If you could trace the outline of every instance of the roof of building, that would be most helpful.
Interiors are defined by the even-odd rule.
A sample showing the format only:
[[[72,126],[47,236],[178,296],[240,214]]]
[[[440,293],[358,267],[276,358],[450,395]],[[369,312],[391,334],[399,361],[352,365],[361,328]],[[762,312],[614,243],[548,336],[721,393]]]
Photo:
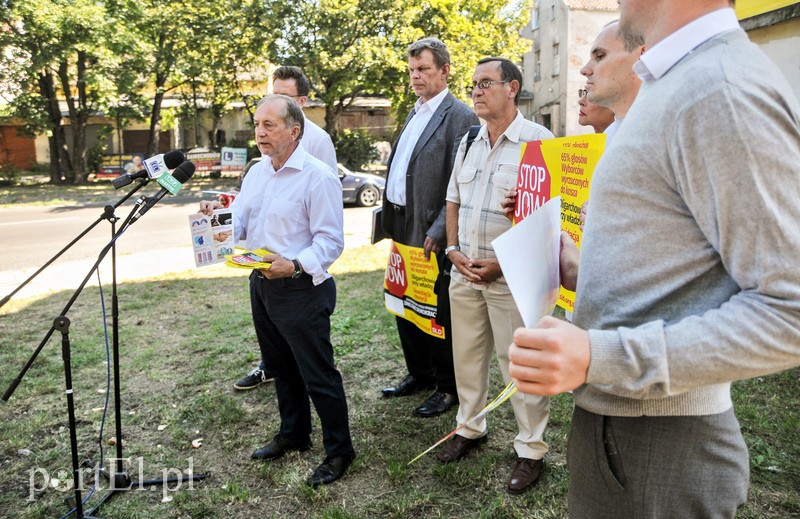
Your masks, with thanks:
[[[587,10],[610,11],[618,11],[619,7],[618,0],[564,0],[564,2],[570,9],[577,10]]]

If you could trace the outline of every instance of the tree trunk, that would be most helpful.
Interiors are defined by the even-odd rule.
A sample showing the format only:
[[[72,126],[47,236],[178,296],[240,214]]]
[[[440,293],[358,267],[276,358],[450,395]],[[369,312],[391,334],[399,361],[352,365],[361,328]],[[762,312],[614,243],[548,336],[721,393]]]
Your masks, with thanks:
[[[61,124],[61,114],[56,93],[54,77],[45,70],[41,70],[38,80],[40,93],[46,101],[46,109],[50,123],[51,135],[48,139],[50,151],[50,179],[52,183],[61,183],[71,176],[72,169],[65,137],[64,128]]]
[[[73,97],[67,62],[63,60],[59,67],[59,75],[67,103],[73,132],[72,139],[72,164],[74,172],[73,183],[77,185],[83,184],[89,175],[86,169],[86,130],[89,114],[88,100],[86,92],[86,52],[78,51],[76,63],[76,80],[75,88],[77,96]]]
[[[336,126],[339,111],[336,105],[336,100],[329,103],[326,100],[325,109],[325,129],[335,143],[336,137],[338,132]]]
[[[157,84],[156,89],[156,93],[153,99],[153,105],[151,115],[148,142],[146,154],[149,158],[157,154],[159,139],[161,128],[161,119],[160,115],[162,102],[164,97],[163,84],[159,85]]]

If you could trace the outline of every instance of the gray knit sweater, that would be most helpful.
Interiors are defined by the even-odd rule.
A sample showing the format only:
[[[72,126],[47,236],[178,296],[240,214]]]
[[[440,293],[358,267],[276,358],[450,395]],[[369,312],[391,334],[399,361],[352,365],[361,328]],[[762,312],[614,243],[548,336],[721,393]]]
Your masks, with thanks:
[[[591,360],[586,384],[575,391],[575,402],[580,407],[599,414],[626,416],[707,415],[730,409],[730,381],[774,373],[800,364],[800,108],[785,79],[740,29],[714,37],[690,53],[658,80],[646,82],[595,173],[582,248],[574,323],[590,332]]]

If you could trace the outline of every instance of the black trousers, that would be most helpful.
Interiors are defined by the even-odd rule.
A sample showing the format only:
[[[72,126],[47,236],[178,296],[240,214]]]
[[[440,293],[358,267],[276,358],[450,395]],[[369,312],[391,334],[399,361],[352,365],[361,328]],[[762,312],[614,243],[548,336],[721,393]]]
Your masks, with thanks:
[[[452,341],[449,334],[451,333],[449,318],[445,324],[437,318],[437,322],[445,327],[446,333],[446,339],[441,339],[425,333],[414,324],[397,316],[397,326],[406,364],[409,374],[425,385],[436,385],[438,391],[456,395],[455,377],[453,363]],[[445,293],[444,297],[450,298]],[[443,297],[440,293],[438,297]]]
[[[263,360],[274,377],[281,421],[279,436],[295,442],[308,442],[312,427],[309,399],[313,404],[321,422],[324,446],[327,456],[349,456],[354,454],[349,428],[348,409],[341,375],[334,365],[333,347],[330,341],[330,317],[334,310],[336,301],[335,281],[331,278],[315,287],[310,276],[304,275],[297,279],[268,280],[255,271],[250,278],[251,309]]]
[[[400,317],[396,317],[398,332],[408,372],[408,373],[424,385],[435,385],[439,391],[456,395],[456,386],[453,362],[449,294],[449,275],[445,276],[443,265],[444,256],[441,250],[437,257],[440,268],[440,276],[437,282],[437,323],[445,328],[446,339],[438,338],[421,331],[416,325]],[[385,229],[395,242],[408,245],[405,239],[405,208],[391,203],[386,203],[389,216]]]

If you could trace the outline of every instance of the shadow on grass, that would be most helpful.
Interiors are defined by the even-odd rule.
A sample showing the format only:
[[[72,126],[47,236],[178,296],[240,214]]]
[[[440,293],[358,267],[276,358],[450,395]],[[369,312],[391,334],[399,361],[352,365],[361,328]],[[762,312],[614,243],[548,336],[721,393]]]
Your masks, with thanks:
[[[313,492],[302,483],[324,456],[318,422],[312,435],[314,447],[307,453],[292,453],[272,463],[251,462],[250,453],[270,440],[279,424],[274,388],[268,384],[251,391],[235,392],[231,384],[258,363],[258,349],[250,317],[246,278],[238,277],[153,281],[119,285],[123,453],[132,460],[133,479],[161,477],[164,469],[208,474],[207,479],[175,489],[135,490],[116,497],[99,511],[102,517],[253,517],[253,510],[266,517],[567,517],[565,448],[572,403],[568,394],[553,399],[551,421],[546,438],[551,447],[543,480],[535,490],[521,496],[509,496],[504,489],[515,458],[512,447],[516,427],[510,406],[503,406],[489,415],[490,441],[480,450],[455,465],[441,466],[430,455],[410,466],[406,463],[456,426],[453,412],[435,419],[417,419],[410,413],[427,396],[382,400],[379,390],[405,371],[392,316],[383,309],[382,271],[367,267],[363,271],[337,274],[338,302],[332,321],[332,337],[348,397],[353,437],[358,457],[344,480]],[[3,440],[0,470],[0,517],[55,517],[66,513],[63,488],[44,485],[44,474],[55,475],[71,466],[59,338],[52,338],[9,402],[0,405],[0,436]],[[797,392],[798,370],[737,385],[735,393],[745,434],[754,451],[752,497],[740,517],[786,517],[800,512],[800,491]],[[70,311],[73,367],[80,459],[88,468],[100,463],[102,445],[106,459],[116,452],[108,443],[115,432],[110,414],[99,442],[107,372],[98,288],[88,288]],[[62,293],[18,304],[0,315],[0,388],[3,392],[43,336],[70,294]],[[503,385],[495,362],[492,369],[490,392],[498,393]]]

